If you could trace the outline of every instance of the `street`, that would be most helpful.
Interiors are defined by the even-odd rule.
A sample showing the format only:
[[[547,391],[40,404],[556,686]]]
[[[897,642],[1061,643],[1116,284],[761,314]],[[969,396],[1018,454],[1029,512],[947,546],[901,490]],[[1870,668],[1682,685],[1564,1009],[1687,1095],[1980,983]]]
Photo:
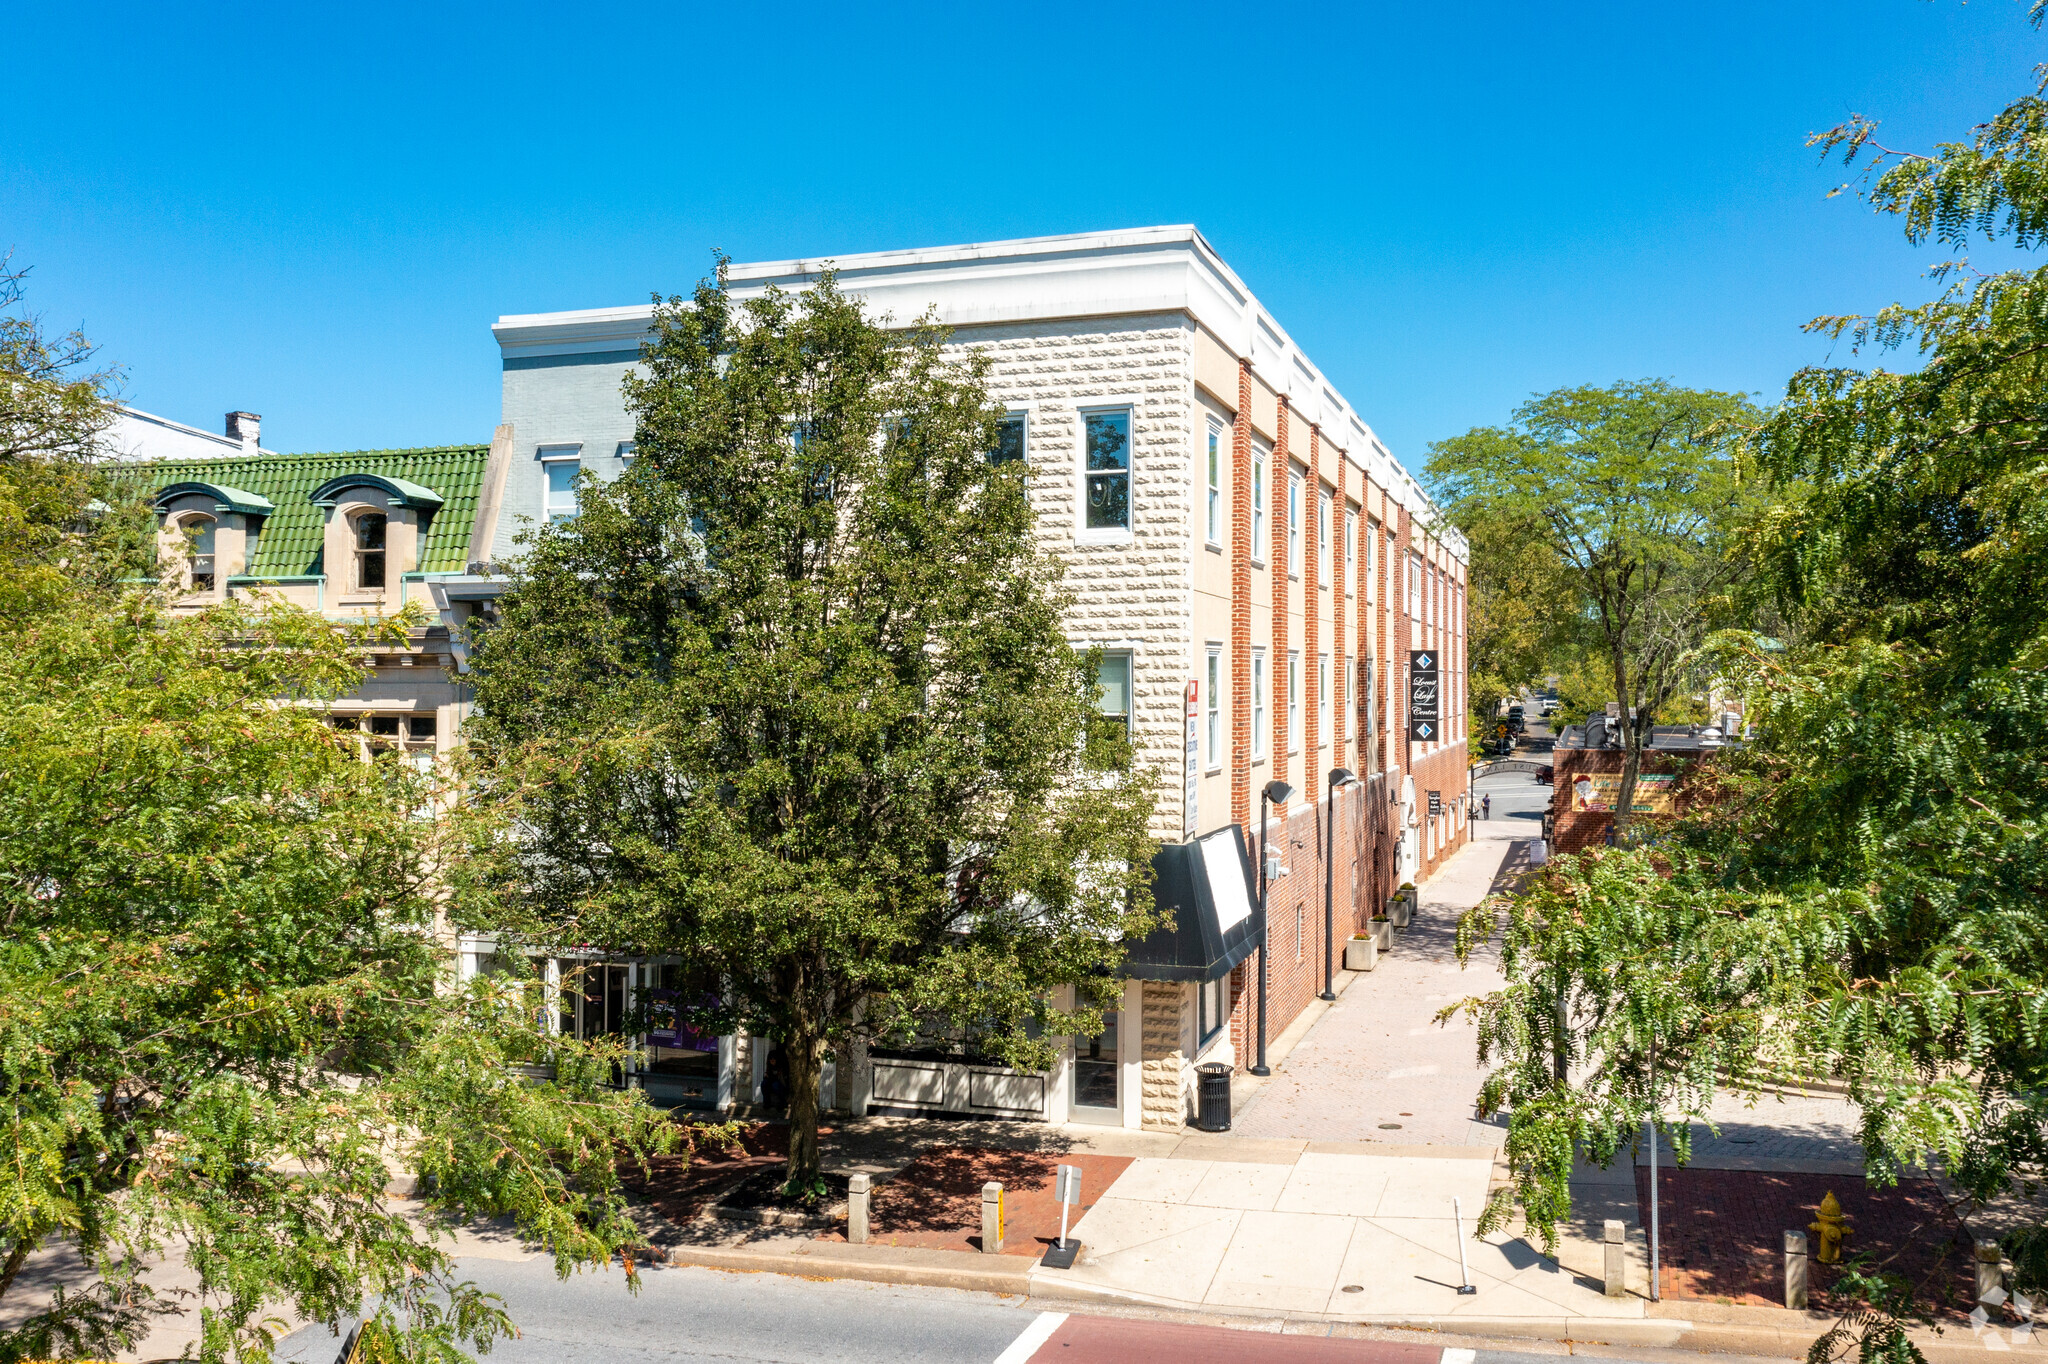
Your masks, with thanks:
[[[1223,1364],[1250,1360],[1297,1364],[1536,1364],[1568,1353],[1563,1344],[1521,1352],[1444,1348],[1419,1335],[1412,1340],[1361,1339],[1334,1334],[1358,1328],[1305,1322],[1284,1333],[1275,1319],[1246,1317],[1240,1325],[1189,1324],[1161,1316],[1045,1311],[1032,1302],[971,1292],[682,1268],[646,1272],[639,1295],[628,1295],[620,1275],[581,1275],[559,1282],[547,1258],[520,1260],[468,1260],[462,1269],[482,1287],[504,1297],[523,1335],[494,1349],[488,1358],[508,1364],[620,1364],[642,1360],[679,1364],[1042,1364]],[[296,1364],[329,1364],[340,1350],[337,1338],[318,1327],[300,1330],[281,1344],[276,1358]],[[1610,1356],[1647,1360],[1667,1351]]]

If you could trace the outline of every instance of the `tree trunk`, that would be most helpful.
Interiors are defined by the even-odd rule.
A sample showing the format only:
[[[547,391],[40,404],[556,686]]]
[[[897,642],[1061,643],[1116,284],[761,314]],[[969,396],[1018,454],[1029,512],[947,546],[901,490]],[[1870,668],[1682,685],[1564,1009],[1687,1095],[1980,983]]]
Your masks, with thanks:
[[[820,1087],[825,1040],[822,1036],[807,1032],[789,1037],[782,1043],[790,1091],[788,1104],[789,1146],[786,1187],[794,1191],[814,1188],[820,1176],[819,1130],[820,1112]]]
[[[1612,823],[1614,843],[1618,846],[1623,843],[1632,820],[1633,799],[1641,758],[1641,741],[1635,716],[1631,714],[1631,691],[1628,685],[1626,664],[1620,641],[1616,640],[1613,650],[1613,664],[1623,740],[1623,761],[1622,776]]]

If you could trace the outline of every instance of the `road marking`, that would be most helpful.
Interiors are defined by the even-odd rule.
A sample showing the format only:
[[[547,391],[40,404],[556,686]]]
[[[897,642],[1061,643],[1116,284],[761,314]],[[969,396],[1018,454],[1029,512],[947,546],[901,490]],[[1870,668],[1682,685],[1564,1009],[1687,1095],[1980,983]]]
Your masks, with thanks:
[[[1067,1319],[1067,1313],[1040,1312],[995,1360],[992,1364],[1026,1364],[1038,1350]]]
[[[1475,1364],[1476,1352],[1471,1349],[1445,1348],[1442,1352],[1440,1364]]]

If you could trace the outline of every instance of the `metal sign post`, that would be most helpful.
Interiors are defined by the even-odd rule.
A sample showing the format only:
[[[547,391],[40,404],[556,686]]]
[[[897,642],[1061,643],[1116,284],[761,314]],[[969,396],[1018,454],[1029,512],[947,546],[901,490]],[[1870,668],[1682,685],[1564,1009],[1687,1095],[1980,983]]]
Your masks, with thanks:
[[[1470,1281],[1465,1248],[1463,1243],[1461,1205],[1460,1200],[1454,1196],[1454,1222],[1460,1262],[1460,1285],[1456,1291],[1461,1295],[1476,1295],[1478,1289]]]
[[[1068,1226],[1069,1206],[1080,1203],[1082,1174],[1079,1167],[1060,1163],[1057,1167],[1055,1181],[1055,1196],[1061,1207],[1061,1226],[1059,1240],[1046,1251],[1040,1262],[1044,1267],[1066,1269],[1072,1268],[1081,1246],[1079,1242],[1068,1240]]]

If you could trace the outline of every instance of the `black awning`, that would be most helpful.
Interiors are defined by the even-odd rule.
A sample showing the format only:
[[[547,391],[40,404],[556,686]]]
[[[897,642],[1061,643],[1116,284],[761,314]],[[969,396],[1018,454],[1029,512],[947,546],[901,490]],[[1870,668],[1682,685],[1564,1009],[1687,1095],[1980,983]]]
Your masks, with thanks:
[[[1141,980],[1206,981],[1221,977],[1251,954],[1258,942],[1258,928],[1252,868],[1240,825],[1232,824],[1194,840],[1161,847],[1153,859],[1155,904],[1172,915],[1172,925],[1158,928],[1144,940],[1130,944],[1124,974]]]

